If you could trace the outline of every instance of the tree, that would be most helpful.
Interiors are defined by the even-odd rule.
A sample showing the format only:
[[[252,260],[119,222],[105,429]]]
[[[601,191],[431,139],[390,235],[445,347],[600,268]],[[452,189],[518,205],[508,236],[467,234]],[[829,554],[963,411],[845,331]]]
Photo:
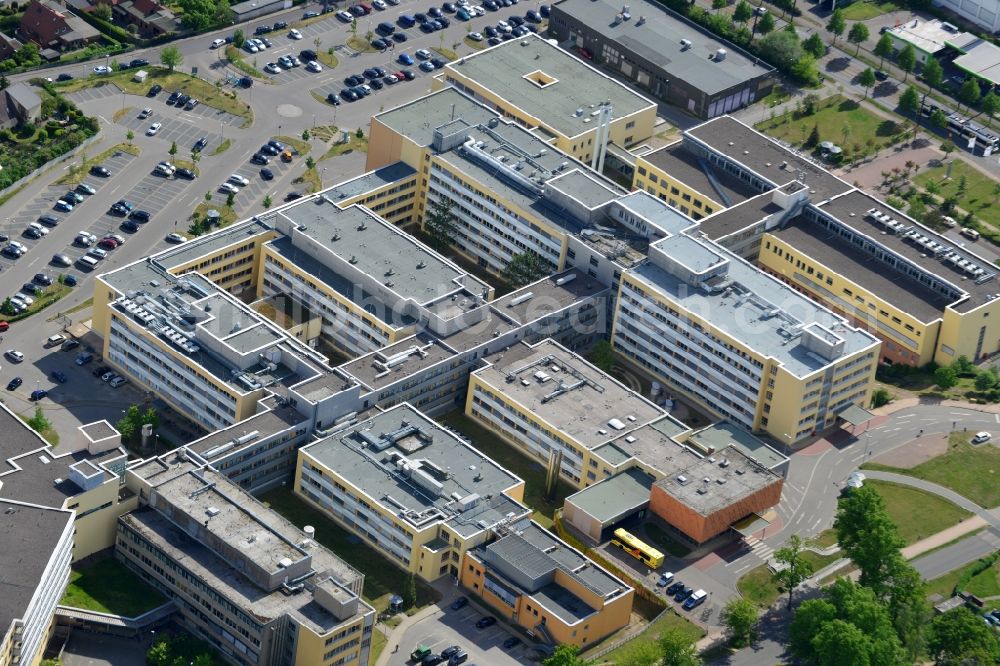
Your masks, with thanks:
[[[235,199],[235,192],[228,192],[226,200],[226,206],[231,209],[234,205]]]
[[[712,8],[717,12],[728,5],[728,0],[712,0]]]
[[[772,14],[768,12],[761,17],[757,26],[757,32],[762,35],[766,35],[774,31],[776,26],[776,22]]]
[[[892,399],[892,394],[886,389],[880,388],[873,392],[872,401],[872,407],[877,408],[888,404]]]
[[[774,558],[779,562],[783,563],[787,566],[773,574],[774,578],[788,593],[788,609],[791,610],[794,590],[812,575],[813,571],[812,565],[806,560],[802,558],[802,540],[799,535],[793,534],[788,541],[788,545],[775,551]]]
[[[920,106],[919,93],[915,87],[910,86],[900,95],[899,104],[899,109],[901,113],[909,115],[915,115],[919,110]]]
[[[825,599],[810,599],[805,601],[797,608],[789,628],[789,649],[792,654],[804,660],[810,660],[814,653],[813,638],[819,632],[821,628],[834,620],[837,616],[837,610],[835,606]]]
[[[178,148],[176,141],[173,141],[168,151],[168,153],[171,157],[172,158],[176,155],[179,149]]]
[[[47,430],[51,429],[51,423],[45,416],[41,407],[36,407],[35,413],[31,418],[27,419],[26,423],[32,430],[41,433]]]
[[[862,22],[855,22],[848,33],[847,40],[856,45],[856,57],[859,53],[860,49],[860,45],[868,39],[870,34],[868,27]]]
[[[134,139],[134,133],[131,129],[127,131],[126,136],[127,142],[130,146],[131,145]]]
[[[458,230],[457,219],[452,211],[453,204],[452,200],[442,198],[433,200],[424,221],[424,229],[430,238],[431,245],[438,249],[444,249],[451,245]]]
[[[784,31],[780,31],[763,37],[758,44],[758,50],[762,58],[779,69],[785,71],[789,71],[795,63],[806,56],[802,47],[796,36]]]
[[[960,88],[958,96],[960,101],[970,108],[977,104],[980,100],[981,96],[981,91],[978,83],[974,78],[970,77],[963,84]]]
[[[813,32],[809,37],[802,41],[802,46],[805,51],[818,59],[824,56],[826,51],[826,46],[822,40],[818,32]]]
[[[950,140],[945,140],[940,146],[940,150],[946,154],[946,158],[953,152],[958,149],[954,142]],[[947,120],[944,121],[947,123]]]
[[[858,567],[861,572],[859,582],[873,591],[879,599],[885,596],[891,564],[900,557],[899,550],[904,544],[897,532],[897,528],[887,512],[884,500],[873,487],[865,486],[855,490],[840,500],[834,524],[841,549]]]
[[[305,164],[307,169],[311,170],[315,168],[316,163],[314,158],[311,155],[306,157]]]
[[[243,47],[246,39],[245,35],[244,30],[239,28],[234,31],[232,44],[235,48],[239,49]]]
[[[839,619],[835,619],[823,626],[812,640],[815,652],[815,662],[821,666],[840,666],[844,664],[850,664],[854,666],[869,666],[871,662],[868,646],[868,639],[860,629],[852,624]]]
[[[305,141],[309,141],[311,136],[311,135],[308,129],[302,131],[302,140]]]
[[[953,387],[957,384],[957,373],[951,367],[940,367],[935,370],[934,375],[934,379],[937,386],[943,390],[947,390]]]
[[[890,569],[890,588],[888,604],[888,610],[891,621],[899,640],[910,659],[911,664],[917,662],[919,656],[925,653],[926,631],[931,613],[926,594],[926,585],[916,569],[900,557],[893,564]]]
[[[987,118],[988,125],[992,126],[992,120],[994,116],[1000,109],[1000,98],[990,89],[982,99],[980,103],[983,111]]]
[[[659,645],[663,660],[661,666],[699,666],[702,662],[697,654],[694,641],[689,634],[676,627],[668,627],[660,633]]]
[[[414,573],[411,572],[407,578],[403,593],[403,603],[405,608],[411,608],[415,606],[417,602],[417,593],[415,577]]]
[[[112,18],[112,14],[111,5],[102,3],[95,6],[91,11],[92,15],[105,21],[110,21]]]
[[[1000,650],[996,633],[992,627],[984,623],[983,619],[963,606],[939,615],[931,621],[928,648],[930,654],[939,666],[979,665],[995,664],[1000,657]]]
[[[720,618],[730,634],[731,643],[739,648],[752,642],[754,627],[758,618],[757,606],[748,600],[741,597],[733,597],[726,604],[722,610]]]
[[[873,49],[873,54],[880,57],[879,69],[881,69],[884,63],[885,58],[891,56],[894,50],[893,40],[889,34],[883,33]]]
[[[947,117],[942,110],[939,108],[935,109],[931,115],[930,120],[931,124],[941,129],[946,127],[948,123]]]
[[[826,26],[827,30],[834,35],[833,45],[835,45],[838,37],[843,34],[843,33],[846,28],[846,21],[842,10],[838,8],[833,11]]]
[[[161,638],[151,647],[147,650],[146,657],[148,663],[152,666],[167,666],[170,662],[170,647],[169,643],[165,638]]]
[[[998,382],[998,377],[995,368],[990,369],[979,373],[974,380],[974,384],[977,391],[987,391],[995,387]]]
[[[610,373],[615,365],[615,358],[612,345],[606,340],[600,339],[593,347],[587,357],[591,363],[606,373]]]
[[[977,369],[974,363],[965,355],[961,355],[949,366],[955,371],[957,375],[972,375],[976,373]],[[959,183],[959,192],[963,189],[961,182]]]
[[[732,16],[732,21],[739,23],[746,23],[753,15],[753,10],[751,5],[745,0],[740,0],[735,7]]]
[[[904,82],[907,80],[909,74],[913,71],[916,64],[916,52],[914,47],[910,44],[906,44],[900,51],[897,57],[897,66],[905,73]]]
[[[271,207],[272,203],[272,199],[270,195],[266,195],[262,202],[263,207],[264,209],[268,209]]]
[[[864,96],[866,99],[870,88],[876,83],[876,79],[874,73],[870,67],[862,71],[859,76],[859,84],[865,88],[865,94]]]
[[[10,86],[9,81],[6,76],[2,75],[0,75],[0,91],[4,90]]]
[[[575,646],[566,644],[562,644],[557,647],[552,655],[542,661],[542,666],[587,666],[588,662],[578,657],[579,648]]]
[[[548,274],[546,264],[536,253],[530,251],[514,255],[509,263],[503,270],[503,278],[516,289],[536,281]]]
[[[160,52],[160,60],[161,64],[167,67],[169,71],[172,71],[183,63],[183,57],[179,49],[175,46],[167,46]]]

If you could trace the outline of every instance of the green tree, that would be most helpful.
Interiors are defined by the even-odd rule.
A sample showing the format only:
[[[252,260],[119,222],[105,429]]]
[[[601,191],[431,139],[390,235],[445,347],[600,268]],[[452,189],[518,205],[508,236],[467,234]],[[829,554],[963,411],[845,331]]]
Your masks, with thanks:
[[[753,15],[753,10],[751,5],[745,0],[740,0],[735,7],[732,16],[732,21],[739,23],[746,23]]]
[[[134,139],[134,133],[131,129],[127,131],[126,136],[127,142],[130,146],[131,145]]]
[[[859,628],[845,621],[839,619],[835,619],[821,627],[812,641],[815,652],[815,662],[821,666],[840,666],[847,664],[854,666],[869,666],[871,662],[869,647],[869,640]]]
[[[873,487],[865,486],[855,490],[840,500],[834,525],[841,549],[860,569],[860,583],[874,592],[878,598],[884,598],[891,564],[899,557],[899,549],[905,544],[897,532],[897,528],[887,512],[884,500]]]
[[[940,150],[945,153],[946,158],[953,152],[958,149],[954,142],[950,140],[946,140],[940,144]],[[947,123],[947,118],[944,122]]]
[[[243,47],[246,39],[243,29],[238,28],[234,31],[232,44],[235,48],[239,49]]]
[[[575,646],[566,644],[562,644],[557,647],[552,655],[542,661],[543,666],[588,666],[588,662],[578,657],[579,648]]]
[[[453,242],[458,229],[457,219],[452,211],[453,203],[450,199],[440,198],[432,201],[424,222],[424,230],[428,235],[432,246],[438,249],[448,248]]]
[[[893,40],[889,34],[883,33],[873,49],[873,54],[880,57],[879,69],[881,69],[884,63],[885,58],[890,57],[894,50]]]
[[[870,67],[862,71],[859,76],[859,84],[865,88],[865,94],[864,96],[866,99],[870,88],[876,83],[876,79],[874,73]]]
[[[268,209],[271,207],[272,203],[272,199],[270,195],[266,195],[262,202],[263,207],[264,209]]]
[[[0,75],[0,90],[4,90],[10,86],[9,81],[6,76],[2,75]]]
[[[415,575],[411,572],[407,578],[403,594],[403,600],[404,608],[413,608],[417,602],[417,593]]]
[[[208,654],[199,654],[194,658],[193,662],[193,666],[214,666],[215,662],[214,658]]]
[[[970,610],[961,607],[939,615],[931,621],[928,650],[938,666],[984,666],[997,663],[1000,658],[1000,648],[995,630]]]
[[[886,389],[880,388],[873,392],[872,401],[872,407],[877,408],[888,404],[892,399],[892,394]]]
[[[140,413],[138,405],[131,405],[122,417],[116,424],[116,428],[121,434],[123,440],[127,441],[131,441],[139,434],[140,428]]]
[[[178,47],[174,46],[167,46],[160,52],[160,60],[161,64],[167,67],[169,71],[172,71],[183,63],[183,57]]]
[[[796,36],[783,31],[779,31],[761,38],[758,44],[758,49],[761,57],[782,71],[789,71],[796,62],[805,57],[805,52]]]
[[[308,129],[302,131],[302,140],[305,141],[309,141],[311,136],[311,135]]]
[[[661,666],[700,666],[702,662],[697,653],[694,641],[691,636],[677,627],[669,627],[660,632],[659,645],[663,660]]]
[[[917,662],[919,656],[925,653],[927,629],[931,614],[931,610],[927,601],[926,586],[922,578],[915,568],[899,557],[890,568],[890,587],[888,603],[888,613],[899,640],[912,663]]]
[[[179,149],[178,148],[176,141],[173,141],[168,152],[172,159],[177,153]]]
[[[593,347],[587,357],[591,363],[606,373],[610,373],[615,364],[615,358],[612,345],[606,340],[600,339]]]
[[[161,638],[151,647],[147,650],[146,657],[148,663],[152,666],[169,666],[171,658],[170,649],[170,644],[165,638]]]
[[[813,637],[817,635],[822,627],[833,621],[837,616],[837,610],[835,606],[825,599],[808,599],[799,605],[789,626],[789,649],[792,654],[803,660],[811,661],[814,654]]]
[[[804,50],[815,58],[818,59],[824,56],[826,51],[826,46],[818,32],[813,32],[809,37],[802,41],[802,46]]]
[[[994,368],[979,373],[974,380],[974,384],[977,391],[983,392],[995,388],[998,382],[998,377]]]
[[[728,5],[728,0],[712,0],[712,8],[717,12]]]
[[[33,430],[39,433],[51,429],[51,423],[45,416],[41,407],[36,407],[35,413],[31,418],[27,419],[26,424]]]
[[[919,111],[920,106],[919,93],[915,87],[910,86],[900,95],[899,104],[899,109],[901,113],[908,115],[916,115]]]
[[[766,35],[774,31],[776,25],[776,21],[772,14],[768,12],[761,17],[757,25],[757,32],[762,35]]]
[[[908,75],[913,71],[916,64],[916,52],[914,48],[911,44],[906,44],[900,51],[897,57],[897,66],[905,73],[904,82],[908,79]]]
[[[958,96],[959,100],[971,109],[974,105],[978,104],[981,97],[981,90],[978,83],[974,78],[970,77],[964,82],[959,91]]]
[[[746,599],[737,596],[730,599],[725,605],[721,612],[720,618],[730,635],[731,643],[738,648],[750,643],[753,639],[754,627],[758,618],[758,610],[755,604]]]
[[[306,162],[305,160],[306,168],[310,170],[311,170],[315,168],[316,163],[314,158],[311,155],[306,157]]]
[[[92,15],[105,21],[110,21],[112,18],[112,13],[111,6],[108,4],[102,3],[95,5],[91,11]]]
[[[935,109],[931,115],[930,120],[931,124],[941,129],[947,127],[948,121],[947,117],[942,110],[939,108]]]
[[[826,27],[829,32],[834,35],[833,45],[835,45],[838,37],[843,34],[843,33],[846,28],[846,21],[842,9],[837,8],[832,13]]]
[[[775,560],[785,564],[786,566],[774,574],[774,578],[788,594],[788,609],[791,610],[794,590],[812,575],[813,571],[812,565],[802,557],[803,543],[800,535],[794,534],[789,539],[786,546],[775,551],[774,556]]]
[[[860,45],[868,39],[870,34],[868,27],[862,22],[855,22],[852,26],[847,37],[847,41],[856,45],[856,57],[859,53],[860,49]]]
[[[957,383],[957,374],[951,367],[940,367],[935,370],[934,375],[935,384],[944,391],[954,387]]]
[[[991,127],[994,115],[1000,110],[1000,98],[990,89],[982,99],[980,103],[984,114],[987,118],[988,123]]]
[[[976,373],[977,369],[974,363],[965,355],[961,355],[949,366],[955,371],[957,375],[972,375]],[[962,189],[962,185],[960,184],[959,188]]]
[[[516,289],[536,281],[548,274],[546,264],[535,252],[527,251],[526,252],[514,255],[509,263],[503,270],[503,278]]]
[[[922,68],[921,77],[930,88],[938,88],[943,82],[944,71],[942,66],[935,58],[927,58]]]

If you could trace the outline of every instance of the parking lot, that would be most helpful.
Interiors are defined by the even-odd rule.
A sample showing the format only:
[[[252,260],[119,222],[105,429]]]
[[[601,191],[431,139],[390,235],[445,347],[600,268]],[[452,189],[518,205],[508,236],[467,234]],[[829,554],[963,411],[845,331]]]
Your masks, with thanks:
[[[537,654],[523,642],[510,649],[503,649],[502,643],[513,635],[501,622],[480,630],[474,624],[486,615],[472,603],[455,612],[442,600],[441,609],[409,627],[400,641],[397,652],[391,655],[388,662],[388,666],[401,666],[412,663],[409,659],[411,651],[418,645],[428,646],[436,655],[449,646],[457,645],[469,655],[466,666],[511,666],[532,662]],[[393,650],[391,645],[387,650]]]

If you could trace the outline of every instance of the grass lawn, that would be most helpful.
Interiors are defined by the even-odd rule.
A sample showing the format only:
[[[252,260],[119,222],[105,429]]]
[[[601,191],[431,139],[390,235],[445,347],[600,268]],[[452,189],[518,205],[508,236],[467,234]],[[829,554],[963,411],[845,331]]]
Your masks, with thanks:
[[[68,586],[64,596],[60,603],[68,606],[131,617],[143,614],[163,604],[165,600],[158,591],[148,585],[123,564],[113,557],[107,557],[84,569],[73,568]]]
[[[366,135],[359,139],[355,133],[351,133],[348,143],[336,143],[328,149],[326,153],[320,158],[320,161],[333,157],[358,151],[367,153],[368,147],[368,139]]]
[[[32,420],[41,410],[44,419],[44,411],[40,406],[36,406],[31,412],[18,413],[17,416],[29,427],[34,430],[49,444],[53,447],[58,447],[60,440],[59,434],[55,429],[51,427],[51,423],[45,420],[46,426],[40,429],[30,424]]]
[[[797,116],[793,111],[759,123],[756,128],[770,136],[800,147],[807,139],[814,125],[819,127],[820,141],[829,140],[847,149],[856,144],[861,145],[861,152],[868,152],[866,145],[870,140],[881,146],[899,132],[899,124],[876,114],[866,107],[862,107],[858,102],[835,95],[819,101],[817,112],[810,116]],[[845,142],[844,127],[849,127],[849,133]]]
[[[226,57],[235,68],[247,75],[260,80],[265,83],[271,83],[271,79],[254,65],[246,61],[241,50],[231,45],[225,46],[225,53]]]
[[[481,50],[485,48],[485,42],[481,41],[476,41],[467,36],[462,40],[466,45],[475,50]]]
[[[821,549],[829,547],[836,544],[838,540],[836,530],[829,528],[808,539],[807,544]]]
[[[243,118],[245,128],[252,123],[253,113],[248,104],[240,99],[233,93],[216,86],[206,80],[178,71],[171,72],[165,68],[153,66],[145,69],[150,73],[145,82],[140,83],[132,81],[133,72],[128,70],[104,76],[92,76],[54,84],[59,91],[65,93],[92,87],[113,84],[131,94],[144,96],[153,84],[160,84],[166,92],[178,90],[199,100],[201,103]]]
[[[354,51],[361,52],[373,53],[377,51],[370,43],[363,38],[354,36],[347,39],[346,45]]]
[[[909,545],[950,527],[973,514],[944,499],[917,489],[877,480],[870,480],[865,483],[878,491],[885,501],[888,513],[896,524],[900,535],[908,546]]]
[[[211,156],[215,156],[220,154],[226,151],[232,145],[231,139],[226,138],[220,143],[210,153]]]
[[[34,301],[25,312],[18,315],[11,316],[0,314],[0,321],[10,321],[12,322],[22,320],[46,308],[70,293],[72,289],[72,287],[57,282],[46,288],[42,295],[35,297]]]
[[[858,1],[850,4],[843,8],[844,18],[849,21],[862,21],[874,18],[883,14],[896,11],[900,8],[896,3],[887,1],[879,2]]]
[[[307,141],[302,140],[301,137],[298,138],[285,135],[277,135],[274,139],[292,148],[301,156],[306,155],[311,149],[311,144]]]
[[[487,456],[525,481],[524,503],[535,511],[533,518],[546,528],[550,528],[555,510],[561,508],[565,497],[573,493],[573,489],[566,482],[560,481],[557,486],[555,496],[552,500],[544,497],[544,487],[546,472],[543,465],[530,459],[505,442],[501,438],[468,417],[456,409],[438,420],[462,433],[471,440],[473,446]]]
[[[295,525],[311,525],[316,527],[316,540],[365,575],[364,596],[380,613],[388,607],[389,597],[393,594],[402,594],[407,580],[408,574],[385,558],[360,539],[352,535],[296,495],[288,488],[279,488],[263,494],[260,499]],[[417,607],[423,607],[437,600],[437,592],[417,578]]]
[[[311,169],[307,168],[302,174],[293,180],[293,184],[300,185],[305,185],[306,193],[312,193],[320,191],[322,187],[321,177],[318,169],[314,167]]]
[[[773,579],[773,574],[765,563],[752,569],[741,577],[737,583],[737,588],[743,597],[763,608],[769,607],[777,600],[781,593]]]
[[[431,50],[436,52],[442,56],[445,60],[449,61],[453,61],[458,59],[457,53],[453,50],[446,47],[441,46],[437,47],[432,47]]]
[[[901,469],[872,463],[864,464],[862,468],[890,471],[930,481],[949,488],[983,507],[992,508],[1000,504],[1000,484],[997,480],[997,476],[1000,472],[1000,448],[990,445],[974,447],[968,443],[969,433],[953,432],[951,436],[948,451],[911,469]]]
[[[965,585],[964,591],[980,597],[984,597],[1000,595],[1000,561],[976,575]],[[937,593],[946,598],[950,597],[955,587],[966,572],[971,571],[979,562],[972,562],[966,566],[927,582],[927,590],[929,595]]]
[[[339,63],[338,58],[333,54],[327,51],[317,51],[316,55],[319,62],[325,67],[331,69],[335,68]]]
[[[73,163],[63,176],[58,179],[54,184],[59,185],[77,185],[89,176],[89,169],[93,166],[100,164],[113,155],[120,152],[124,152],[136,156],[140,155],[140,149],[132,144],[124,143],[120,143],[91,158],[85,160],[82,165],[78,163]]]
[[[614,664],[618,666],[628,666],[628,660],[632,646],[641,643],[655,644],[664,630],[672,628],[678,628],[691,636],[692,640],[700,640],[705,634],[704,630],[672,610],[668,610],[660,618],[650,625],[644,633],[597,660],[596,664]]]
[[[939,186],[939,195],[946,198],[953,195],[957,197],[957,204],[962,209],[995,226],[1000,226],[1000,209],[997,205],[1000,200],[1000,196],[993,190],[997,187],[997,182],[983,174],[963,159],[954,159],[951,179],[946,179],[947,166],[943,165],[924,170],[913,179],[916,185],[924,189],[931,180]],[[958,197],[957,193],[960,181],[965,177],[966,189],[964,195]]]
[[[205,220],[208,210],[215,210],[220,213],[219,224],[219,228],[225,227],[236,221],[236,213],[234,209],[226,205],[225,198],[215,201],[202,201],[195,209],[189,219],[193,221]],[[178,228],[178,232],[188,236],[193,235],[190,229],[184,229]],[[207,229],[202,233],[207,233],[213,229]]]

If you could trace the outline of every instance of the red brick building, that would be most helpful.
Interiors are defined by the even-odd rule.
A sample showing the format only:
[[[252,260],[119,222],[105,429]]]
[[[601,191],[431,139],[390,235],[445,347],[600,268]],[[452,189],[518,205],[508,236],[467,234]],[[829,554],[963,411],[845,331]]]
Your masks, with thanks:
[[[34,0],[25,11],[18,29],[19,36],[35,43],[42,49],[49,48],[60,50],[70,50],[79,48],[100,39],[101,33],[80,18],[72,13],[65,6],[54,0]]]
[[[784,478],[765,468],[733,447],[728,447],[713,458],[705,458],[670,476],[661,479],[653,484],[650,495],[650,510],[697,543],[702,543],[725,532],[735,523],[753,514],[761,514],[779,503]]]

